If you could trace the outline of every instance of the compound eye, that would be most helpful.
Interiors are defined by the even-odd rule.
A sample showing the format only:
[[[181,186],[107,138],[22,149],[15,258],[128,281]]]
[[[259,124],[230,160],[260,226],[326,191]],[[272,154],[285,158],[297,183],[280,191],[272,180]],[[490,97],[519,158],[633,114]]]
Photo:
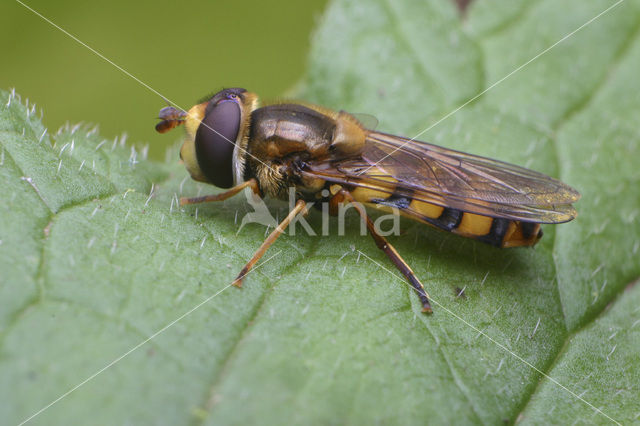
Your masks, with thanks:
[[[233,153],[241,122],[241,111],[239,105],[231,100],[224,100],[216,104],[208,106],[203,119],[196,132],[195,143],[196,156],[200,169],[207,179],[214,185],[221,188],[229,188],[233,186]]]

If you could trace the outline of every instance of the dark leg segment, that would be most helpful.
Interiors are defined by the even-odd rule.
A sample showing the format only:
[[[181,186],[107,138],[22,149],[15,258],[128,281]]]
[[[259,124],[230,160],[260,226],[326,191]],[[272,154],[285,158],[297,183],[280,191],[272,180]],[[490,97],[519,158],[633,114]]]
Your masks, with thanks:
[[[377,233],[373,223],[366,213],[363,207],[359,203],[355,203],[355,198],[347,191],[342,189],[335,195],[342,197],[353,205],[359,213],[362,219],[366,221],[367,227],[377,246],[384,252],[415,290],[422,304],[422,312],[427,313],[431,313],[432,309],[426,292],[422,284],[415,275],[415,274],[406,262],[402,258],[392,245],[382,236]],[[340,202],[343,200],[335,200]]]
[[[241,287],[243,279],[245,276],[255,264],[264,254],[267,250],[284,231],[294,218],[300,213],[305,215],[309,212],[306,206],[306,202],[302,200],[298,200],[295,206],[287,216],[265,240],[253,256],[242,269],[237,277],[232,284],[238,287]]]

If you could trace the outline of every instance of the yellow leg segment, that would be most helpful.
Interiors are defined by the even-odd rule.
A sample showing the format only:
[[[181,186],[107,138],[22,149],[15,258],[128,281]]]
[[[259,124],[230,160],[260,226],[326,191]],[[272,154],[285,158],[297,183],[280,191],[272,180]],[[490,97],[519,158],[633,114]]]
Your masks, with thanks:
[[[260,195],[259,185],[255,179],[251,179],[247,181],[234,187],[223,193],[205,196],[189,198],[184,197],[180,198],[180,205],[196,204],[201,203],[207,202],[222,201],[227,199],[237,194],[244,189],[248,187],[252,189],[255,194]]]
[[[264,241],[252,258],[248,261],[232,284],[238,287],[241,287],[244,276],[248,273],[255,264],[265,253],[268,249],[284,231],[294,218],[300,213],[304,215],[308,213],[306,202],[302,200],[298,200],[295,206],[279,225],[276,228]]]

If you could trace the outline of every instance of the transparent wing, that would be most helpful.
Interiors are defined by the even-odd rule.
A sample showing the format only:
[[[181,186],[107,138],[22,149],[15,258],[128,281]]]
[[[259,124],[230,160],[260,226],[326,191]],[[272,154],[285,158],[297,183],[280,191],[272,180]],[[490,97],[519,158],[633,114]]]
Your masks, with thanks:
[[[358,120],[359,123],[365,128],[369,130],[375,130],[379,124],[379,120],[374,116],[370,114],[362,113],[350,113],[349,114]]]
[[[488,216],[543,223],[559,223],[569,221],[577,215],[571,204],[579,199],[580,195],[576,190],[557,180],[540,173],[499,161],[451,150],[434,145],[378,132],[369,132],[361,157],[333,161],[329,164],[309,162],[305,172],[332,182],[361,187]]]

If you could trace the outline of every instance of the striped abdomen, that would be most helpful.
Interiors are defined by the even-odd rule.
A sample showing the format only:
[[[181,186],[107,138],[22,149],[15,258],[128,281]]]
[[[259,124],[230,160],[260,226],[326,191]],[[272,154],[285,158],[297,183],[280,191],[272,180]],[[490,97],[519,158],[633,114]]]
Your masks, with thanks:
[[[444,207],[398,195],[392,195],[357,187],[352,193],[356,200],[382,210],[389,211],[393,208],[397,208],[403,215],[428,225],[466,237],[471,238],[499,247],[531,246],[536,244],[543,234],[539,223],[526,222],[501,218],[495,218],[467,212],[452,208]]]

